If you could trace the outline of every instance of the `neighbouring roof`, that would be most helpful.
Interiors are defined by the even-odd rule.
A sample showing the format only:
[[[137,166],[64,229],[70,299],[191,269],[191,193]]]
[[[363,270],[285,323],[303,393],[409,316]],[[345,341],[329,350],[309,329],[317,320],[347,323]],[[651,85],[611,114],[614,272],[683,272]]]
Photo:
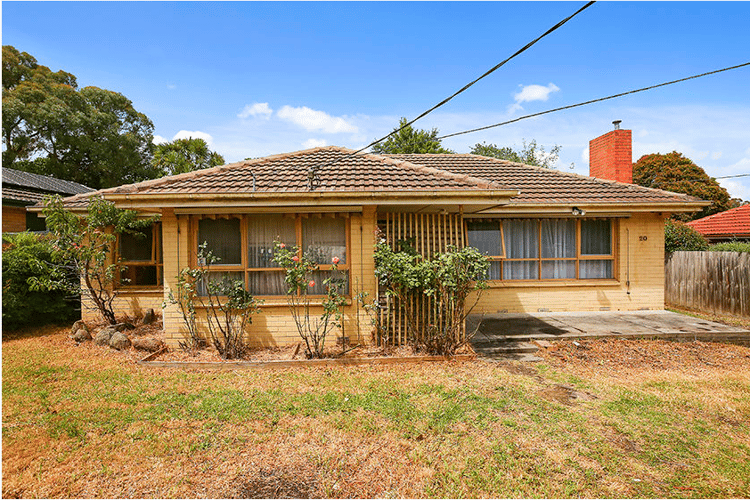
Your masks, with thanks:
[[[469,175],[520,190],[520,194],[510,201],[510,205],[529,204],[640,203],[652,203],[695,202],[701,200],[687,195],[603,179],[599,179],[572,173],[470,154],[400,154],[402,155],[384,155],[394,159],[408,159],[412,162],[459,174]]]
[[[94,194],[157,198],[161,196],[230,195],[257,193],[277,194],[309,193],[308,177],[311,168],[317,169],[315,193],[433,193],[448,192],[479,196],[491,192],[513,197],[510,204],[554,205],[559,204],[669,204],[702,203],[699,199],[690,196],[531,166],[469,154],[411,154],[401,155],[353,154],[352,150],[334,146],[328,146],[240,162],[74,196],[65,200],[70,208],[86,206],[88,197]]]
[[[698,219],[687,223],[687,225],[695,229],[705,236],[723,236],[750,237],[750,205],[744,205],[739,207]]]
[[[93,192],[93,189],[75,182],[58,179],[48,176],[30,173],[4,167],[2,167],[2,196],[3,200],[28,203],[37,203],[42,201],[45,197],[53,194],[70,195]]]

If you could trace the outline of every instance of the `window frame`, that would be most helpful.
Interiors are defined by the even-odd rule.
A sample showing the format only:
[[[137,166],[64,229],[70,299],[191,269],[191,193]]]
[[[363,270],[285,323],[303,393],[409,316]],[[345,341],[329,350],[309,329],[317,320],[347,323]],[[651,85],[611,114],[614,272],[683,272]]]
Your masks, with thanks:
[[[280,215],[286,218],[294,219],[296,242],[292,244],[300,247],[300,255],[302,251],[302,229],[303,219],[328,217],[341,218],[345,220],[344,228],[346,240],[346,263],[337,265],[339,270],[345,271],[350,280],[351,260],[351,218],[348,212],[327,212],[323,213],[265,213],[229,214],[215,214],[196,215],[190,217],[191,249],[190,261],[192,267],[197,267],[198,237],[198,227],[199,221],[204,219],[235,218],[240,220],[241,264],[219,264],[211,265],[211,272],[242,272],[245,289],[249,287],[249,274],[253,272],[276,272],[285,271],[284,267],[249,267],[248,246],[248,218],[252,216],[273,215]],[[273,300],[286,298],[286,294],[281,295],[253,295],[260,298]],[[332,271],[333,264],[318,264],[318,272]],[[312,298],[324,298],[325,294],[307,295]],[[347,298],[351,298],[351,282],[348,292],[343,295]]]
[[[491,261],[500,262],[500,279],[492,279],[491,282],[528,283],[533,282],[553,282],[557,283],[586,281],[599,282],[610,280],[618,280],[617,258],[618,252],[617,247],[618,219],[609,217],[585,217],[581,218],[561,217],[513,217],[491,218],[468,218],[463,221],[466,232],[466,240],[468,245],[468,223],[473,221],[492,220],[499,221],[503,256],[489,256]],[[575,229],[575,257],[543,257],[542,246],[542,231],[543,221],[557,219],[573,220],[576,222]],[[522,218],[536,221],[537,243],[537,257],[525,258],[508,258],[505,243],[505,225],[503,221]],[[610,224],[610,247],[611,253],[607,255],[590,255],[581,253],[581,225],[584,220],[607,220]],[[539,278],[529,279],[504,279],[505,262],[537,262],[537,271]],[[575,262],[575,278],[542,278],[542,266],[544,262],[553,262],[560,261]],[[580,265],[581,261],[612,261],[612,276],[605,278],[580,278]]]
[[[122,290],[154,290],[163,289],[163,258],[162,226],[160,221],[153,223],[151,227],[152,234],[151,259],[147,261],[131,261],[123,260],[122,255],[121,239],[122,235],[118,233],[115,245],[116,278],[114,288]],[[143,267],[156,267],[157,284],[153,285],[122,284],[123,275],[122,268],[126,268]]]

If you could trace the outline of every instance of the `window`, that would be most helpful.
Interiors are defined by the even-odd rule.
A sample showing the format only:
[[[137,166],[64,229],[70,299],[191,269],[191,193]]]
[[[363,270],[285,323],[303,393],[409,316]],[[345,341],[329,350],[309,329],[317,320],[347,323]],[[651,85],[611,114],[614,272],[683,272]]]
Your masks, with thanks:
[[[161,223],[156,223],[151,226],[153,227],[143,230],[141,235],[120,234],[118,238],[118,261],[119,283],[121,287],[135,287],[162,286],[162,273],[163,267],[161,245]]]
[[[605,219],[479,219],[467,221],[467,242],[490,257],[491,265],[488,278],[492,280],[562,280],[585,279],[611,279],[614,275],[613,233],[611,220]]]
[[[244,279],[246,288],[251,294],[259,296],[282,296],[286,294],[285,271],[273,261],[274,242],[278,240],[289,246],[299,246],[305,255],[319,265],[319,269],[312,278],[316,284],[307,292],[316,295],[325,295],[324,279],[330,275],[334,256],[339,258],[338,269],[344,272],[347,281],[344,293],[348,295],[348,277],[349,263],[347,239],[348,231],[348,217],[331,214],[313,214],[295,215],[269,214],[257,215],[253,214],[226,219],[202,219],[198,221],[196,246],[206,241],[207,249],[222,259],[211,267],[217,277],[227,275],[233,279]],[[246,250],[242,251],[243,244]]]

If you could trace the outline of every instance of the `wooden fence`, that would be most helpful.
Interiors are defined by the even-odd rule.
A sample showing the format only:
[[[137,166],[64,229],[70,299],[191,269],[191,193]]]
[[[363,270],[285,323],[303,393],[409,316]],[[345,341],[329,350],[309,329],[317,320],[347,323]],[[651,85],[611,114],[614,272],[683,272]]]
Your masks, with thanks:
[[[665,261],[665,301],[667,306],[671,306],[710,313],[750,317],[750,253],[728,252],[693,252],[679,251],[668,255]]]

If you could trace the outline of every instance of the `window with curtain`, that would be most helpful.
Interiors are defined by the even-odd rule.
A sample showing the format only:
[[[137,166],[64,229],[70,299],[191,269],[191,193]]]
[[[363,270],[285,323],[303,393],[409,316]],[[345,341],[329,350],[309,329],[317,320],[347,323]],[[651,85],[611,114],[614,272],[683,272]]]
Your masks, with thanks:
[[[489,257],[490,261],[490,267],[488,271],[488,279],[493,280],[501,279],[501,260],[505,254],[503,246],[502,227],[499,220],[477,220],[467,220],[467,237],[468,245],[476,248],[483,254]]]
[[[578,219],[552,218],[548,219],[485,219],[467,220],[467,243],[491,258],[490,280],[564,280],[587,279],[610,279],[614,278],[613,221],[608,219]]]
[[[348,218],[331,214],[290,215],[276,214],[249,214],[233,219],[203,219],[198,222],[198,244],[206,240],[208,249],[223,259],[211,268],[218,273],[226,273],[242,269],[238,274],[230,274],[234,278],[244,279],[246,288],[251,294],[259,296],[284,296],[288,291],[284,280],[286,272],[273,261],[274,241],[281,241],[289,247],[299,246],[305,255],[319,265],[319,269],[312,278],[315,284],[307,293],[314,295],[325,295],[323,282],[332,272],[332,259],[338,257],[338,270],[344,275],[346,282],[344,293],[349,294],[348,275],[349,271],[347,241]],[[246,251],[242,251],[242,241],[246,241]]]
[[[161,245],[161,223],[155,223],[149,228],[143,230],[137,235],[123,233],[118,236],[117,255],[119,279],[118,278],[119,287],[141,287],[162,286],[162,271],[163,267]]]

